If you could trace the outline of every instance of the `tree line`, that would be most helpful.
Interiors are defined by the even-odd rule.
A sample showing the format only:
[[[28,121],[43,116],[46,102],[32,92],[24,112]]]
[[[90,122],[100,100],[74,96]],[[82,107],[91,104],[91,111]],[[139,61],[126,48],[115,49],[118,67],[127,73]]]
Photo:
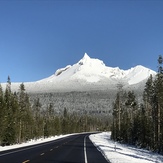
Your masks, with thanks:
[[[17,92],[11,92],[11,85],[10,76],[8,78],[5,90],[3,90],[0,84],[0,145],[4,146],[14,144],[25,142],[29,140],[43,137],[47,137],[56,135],[72,133],[79,132],[93,131],[97,129],[104,129],[107,125],[101,118],[93,117],[87,114],[78,114],[74,112],[73,113],[69,113],[67,108],[64,108],[63,115],[57,115],[55,112],[51,103],[48,105],[46,109],[43,109],[41,104],[39,98],[35,99],[33,103],[30,102],[30,97],[26,92],[24,83],[20,84],[19,91]]]
[[[154,78],[151,74],[147,81],[143,93],[143,99],[141,103],[138,102],[133,91],[125,92],[120,88],[116,96],[116,99],[113,104],[113,112],[112,135],[113,140],[134,145],[154,151],[161,153],[163,153],[163,69],[162,65],[163,63],[163,59],[161,54],[158,59],[158,73]]]

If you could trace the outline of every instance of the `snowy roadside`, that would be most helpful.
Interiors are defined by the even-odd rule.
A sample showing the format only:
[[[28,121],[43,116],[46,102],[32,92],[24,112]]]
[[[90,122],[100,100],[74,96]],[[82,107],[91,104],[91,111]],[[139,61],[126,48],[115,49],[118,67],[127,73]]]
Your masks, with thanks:
[[[163,156],[146,150],[135,148],[131,146],[124,145],[117,143],[116,144],[116,151],[115,149],[115,145],[114,141],[110,140],[110,132],[102,132],[104,133],[94,134],[90,135],[89,137],[96,147],[102,152],[106,159],[110,161],[112,163],[162,163],[163,161]],[[54,136],[49,138],[43,139],[43,138],[35,140],[32,140],[25,143],[8,146],[2,147],[1,145],[0,148],[0,152],[3,151],[18,148],[27,146],[34,145],[51,141],[66,137],[75,134],[70,134],[66,135]]]
[[[163,161],[163,156],[149,151],[132,147],[133,146],[124,145],[117,143],[116,144],[116,151],[115,149],[115,145],[114,141],[110,140],[110,137],[111,133],[109,132],[102,132],[104,133],[94,134],[90,135],[89,137],[90,139],[98,149],[98,150],[102,152],[102,153],[105,157],[108,160],[112,163],[162,163]]]
[[[55,140],[66,137],[74,134],[68,134],[66,135],[54,136],[47,138],[43,139],[45,138],[35,139],[37,140],[31,140],[21,144],[17,144],[8,146],[3,146],[5,147],[0,146],[0,152],[3,151],[13,149],[24,147],[34,145],[43,143]]]

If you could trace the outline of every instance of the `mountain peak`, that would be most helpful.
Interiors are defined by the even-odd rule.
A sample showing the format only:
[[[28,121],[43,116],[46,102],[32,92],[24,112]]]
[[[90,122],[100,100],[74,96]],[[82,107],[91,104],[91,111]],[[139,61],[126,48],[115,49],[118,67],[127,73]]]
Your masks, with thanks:
[[[87,53],[85,53],[83,59],[90,59],[90,58]]]
[[[85,53],[83,58],[79,61],[79,64],[82,65],[89,61],[90,61],[91,58],[89,57],[87,53]]]

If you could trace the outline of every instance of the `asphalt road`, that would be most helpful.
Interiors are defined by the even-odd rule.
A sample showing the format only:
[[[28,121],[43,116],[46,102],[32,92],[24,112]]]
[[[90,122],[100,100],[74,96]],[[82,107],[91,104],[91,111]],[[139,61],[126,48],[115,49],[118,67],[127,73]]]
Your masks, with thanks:
[[[89,139],[89,134],[78,134],[80,135],[75,135],[56,140],[49,142],[37,145],[30,146],[2,152],[0,152],[0,163],[108,163],[108,162],[96,148]]]

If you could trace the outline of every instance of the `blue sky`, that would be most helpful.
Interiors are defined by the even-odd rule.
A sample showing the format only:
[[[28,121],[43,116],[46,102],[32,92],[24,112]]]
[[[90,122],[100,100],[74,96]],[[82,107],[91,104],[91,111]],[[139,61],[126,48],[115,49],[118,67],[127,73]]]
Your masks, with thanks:
[[[159,54],[163,55],[163,0],[77,0],[0,0],[0,82],[6,82],[8,74],[10,76],[12,82],[23,82],[39,80],[54,74],[56,70],[69,64],[74,64],[82,58],[86,51],[90,57],[103,60],[106,65],[112,67],[119,67],[122,69],[128,69],[137,65],[142,65],[157,71],[157,59]]]

